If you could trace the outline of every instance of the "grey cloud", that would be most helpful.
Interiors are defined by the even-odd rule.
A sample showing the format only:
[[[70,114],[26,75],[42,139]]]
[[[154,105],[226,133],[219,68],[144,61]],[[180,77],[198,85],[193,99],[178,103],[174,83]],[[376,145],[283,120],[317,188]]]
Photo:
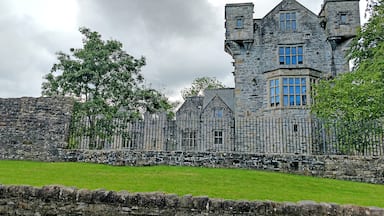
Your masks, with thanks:
[[[0,52],[0,97],[40,96],[41,90],[42,77],[49,72],[51,67],[55,60],[55,53],[57,48],[65,47],[65,43],[62,42],[64,37],[68,37],[68,35],[62,35],[58,32],[47,32],[41,29],[39,25],[30,17],[23,16],[19,17],[14,17],[9,15],[5,15],[0,18],[0,27],[3,31],[0,35],[0,45],[2,48],[2,52]],[[2,6],[7,7],[4,3]]]
[[[144,55],[147,59],[147,65],[142,69],[147,81],[157,88],[164,89],[169,96],[175,96],[179,94],[180,89],[189,84],[197,77],[204,76],[213,76],[223,80],[232,70],[229,56],[223,52],[224,34],[224,17],[223,8],[219,11],[205,0],[184,1],[178,0],[132,0],[128,1],[120,0],[109,1],[99,0],[79,0],[80,10],[80,23],[100,32],[106,38],[113,38],[123,42],[127,52],[136,56]],[[102,33],[107,31],[109,35]]]

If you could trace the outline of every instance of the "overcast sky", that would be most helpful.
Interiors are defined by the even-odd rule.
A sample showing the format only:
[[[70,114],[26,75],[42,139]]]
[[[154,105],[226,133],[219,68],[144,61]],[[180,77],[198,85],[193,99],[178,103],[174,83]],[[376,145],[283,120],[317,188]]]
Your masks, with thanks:
[[[233,87],[232,60],[230,56],[224,52],[224,7],[225,3],[248,2],[237,0],[0,0],[0,94],[0,98],[30,96],[35,97],[40,96],[43,76],[49,72],[51,67],[56,61],[55,52],[62,51],[69,53],[70,48],[81,48],[81,34],[77,31],[80,26],[88,27],[100,33],[104,39],[114,39],[122,42],[126,52],[136,57],[145,56],[148,64],[142,70],[147,84],[163,92],[172,99],[179,98],[180,90],[186,87],[197,77],[206,76],[215,77],[229,87]],[[260,18],[266,15],[281,0],[265,0],[252,1],[255,5],[255,18]],[[305,6],[318,14],[323,0],[298,0]],[[361,1],[361,6],[363,11],[365,1]]]

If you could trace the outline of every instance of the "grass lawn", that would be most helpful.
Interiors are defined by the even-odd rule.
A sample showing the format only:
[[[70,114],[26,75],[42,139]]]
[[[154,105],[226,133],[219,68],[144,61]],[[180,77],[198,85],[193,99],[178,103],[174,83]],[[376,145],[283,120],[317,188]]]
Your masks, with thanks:
[[[79,163],[51,163],[16,161],[0,161],[0,184],[9,185],[30,185],[34,186],[57,185],[72,186],[85,189],[102,189],[119,191],[124,190],[131,192],[159,192],[172,193],[180,195],[191,194],[195,196],[205,195],[214,198],[219,198],[239,200],[269,200],[281,202],[286,201],[295,202],[305,200],[343,204],[353,204],[363,206],[371,206],[384,207],[384,185],[376,185],[300,176],[278,173],[236,169],[222,169],[160,166],[152,167],[117,167],[102,165]]]

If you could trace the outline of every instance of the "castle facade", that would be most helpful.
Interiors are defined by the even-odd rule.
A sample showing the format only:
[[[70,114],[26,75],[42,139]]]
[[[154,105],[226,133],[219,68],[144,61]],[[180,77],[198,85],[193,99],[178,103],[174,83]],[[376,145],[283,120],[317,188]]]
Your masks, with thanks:
[[[207,90],[203,97],[189,97],[178,111],[176,117],[176,122],[185,122],[189,119],[198,121],[194,127],[183,126],[180,130],[183,135],[183,143],[204,143],[202,150],[213,149],[221,143],[221,148],[242,151],[265,152],[273,152],[277,149],[285,148],[284,152],[291,153],[310,153],[319,150],[318,143],[308,144],[308,140],[315,140],[313,132],[317,125],[311,123],[310,107],[313,102],[311,95],[313,85],[320,79],[328,79],[349,71],[349,63],[346,57],[346,53],[352,40],[356,36],[357,30],[360,26],[360,19],[359,0],[324,0],[320,13],[317,15],[295,0],[282,0],[275,8],[262,18],[254,19],[254,3],[226,4],[225,9],[225,50],[233,59],[235,85],[234,89]],[[214,125],[205,123],[208,119],[228,122]],[[189,147],[200,146],[197,144],[190,144]],[[267,123],[261,119],[266,119]]]

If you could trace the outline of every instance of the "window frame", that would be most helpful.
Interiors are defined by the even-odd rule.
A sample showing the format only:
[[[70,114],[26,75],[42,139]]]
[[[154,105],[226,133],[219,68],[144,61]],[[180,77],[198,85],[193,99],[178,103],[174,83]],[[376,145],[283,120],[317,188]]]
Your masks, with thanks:
[[[295,11],[285,11],[280,13],[279,14],[279,27],[280,31],[285,32],[293,32],[297,31],[297,12]]]
[[[340,25],[348,25],[348,14],[346,12],[342,12],[341,14],[340,12]]]
[[[278,47],[278,57],[279,65],[285,65],[290,66],[303,65],[304,63],[304,47],[303,45],[299,45],[293,46],[286,45],[284,46],[282,45]]]
[[[224,143],[224,135],[223,130],[214,130],[213,133],[213,140],[214,145],[223,145]]]
[[[283,76],[275,77],[268,79],[268,108],[304,108],[310,106],[313,102],[311,95],[312,87],[316,82],[317,78],[310,76],[304,75],[299,76]],[[276,91],[273,93],[271,92]]]
[[[214,108],[213,109],[213,117],[216,118],[220,118],[220,119],[224,117],[224,108],[220,107],[216,107]]]
[[[197,131],[195,130],[191,130],[187,129],[182,131],[182,147],[187,148],[193,148],[197,147]]]
[[[244,17],[242,16],[239,16],[235,17],[235,28],[238,29],[243,29],[244,27]]]

